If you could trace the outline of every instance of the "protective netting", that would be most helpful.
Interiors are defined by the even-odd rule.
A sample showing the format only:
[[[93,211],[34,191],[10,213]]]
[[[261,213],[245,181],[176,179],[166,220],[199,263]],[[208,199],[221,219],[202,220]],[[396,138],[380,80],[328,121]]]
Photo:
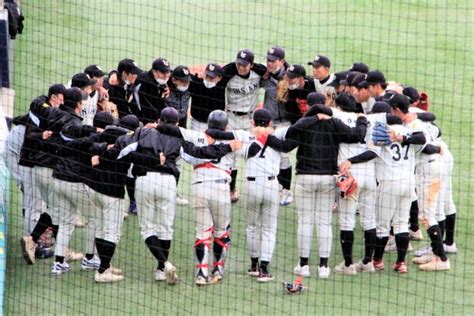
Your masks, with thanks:
[[[8,203],[7,258],[4,298],[4,314],[317,314],[474,314],[474,279],[472,244],[473,235],[471,186],[474,50],[474,5],[472,1],[226,1],[21,1],[20,8],[25,19],[23,32],[8,42],[8,58],[1,57],[4,115],[17,117],[13,126],[26,125],[31,133],[25,164],[14,175],[15,157],[7,155],[8,143],[3,157],[12,177]],[[424,241],[411,240],[405,260],[409,273],[397,273],[392,266],[402,254],[388,241],[392,251],[384,253],[385,270],[368,273],[341,267],[343,261],[357,263],[366,255],[365,238],[372,238],[368,245],[381,247],[360,203],[353,235],[346,211],[333,205],[338,196],[330,150],[336,142],[348,141],[350,132],[336,123],[322,132],[310,122],[285,136],[301,147],[290,152],[288,165],[279,165],[280,151],[271,146],[262,128],[252,134],[212,135],[215,140],[227,137],[245,140],[243,155],[236,159],[238,202],[230,204],[230,166],[227,158],[196,160],[195,148],[177,139],[174,133],[199,146],[209,143],[207,136],[187,131],[206,129],[207,107],[226,94],[229,130],[249,129],[257,101],[272,110],[288,110],[291,103],[296,116],[278,121],[274,115],[274,125],[292,123],[308,109],[307,93],[318,89],[326,98],[326,104],[337,102],[340,107],[354,105],[359,112],[367,110],[363,94],[384,86],[376,73],[337,77],[353,85],[341,99],[342,81],[333,89],[324,85],[325,74],[315,74],[315,69],[328,68],[330,74],[346,71],[359,62],[382,72],[391,89],[402,93],[406,85],[429,95],[429,115],[422,120],[424,136],[434,147],[426,150],[424,170],[418,165],[416,184],[411,180],[409,163],[393,172],[366,166],[372,162],[353,163],[351,168],[362,189],[366,180],[374,185],[369,200],[380,238],[383,212],[403,213],[401,223],[390,217],[399,248],[406,247],[406,229],[423,231]],[[51,84],[62,83],[69,86],[73,76],[91,65],[99,65],[109,79],[98,96],[100,100],[106,88],[120,115],[137,114],[143,125],[158,119],[159,111],[146,112],[146,97],[162,98],[160,105],[178,107],[181,126],[186,123],[188,130],[162,129],[157,132],[146,132],[111,148],[116,139],[94,135],[96,131],[74,125],[74,108],[79,101],[69,89],[63,106],[70,105],[68,124],[61,115],[41,107],[52,100],[41,99],[36,108],[29,105],[39,96],[47,94]],[[201,122],[194,120],[183,106],[196,101],[207,89],[195,74],[206,77],[204,68],[209,63],[251,62],[251,53],[242,49],[252,50],[255,65],[249,76],[239,76],[235,65],[225,67],[219,92],[204,100],[193,116],[206,116]],[[422,146],[405,142],[420,129],[404,120],[409,130],[390,129],[406,136],[396,141],[388,135],[388,145],[376,147],[377,161],[382,161],[383,149],[390,148],[392,160],[411,161],[411,151]],[[112,284],[98,284],[99,252],[108,257],[116,244],[111,266],[122,269],[124,279]],[[117,69],[122,59],[131,58],[143,71],[169,69],[175,79],[161,85],[140,75],[134,84],[135,64],[125,62]],[[434,242],[434,252],[423,258],[429,264],[447,267],[443,255],[449,258],[450,270],[426,272],[412,262],[419,250],[430,244],[430,234]],[[311,275],[303,277],[304,292],[288,294],[281,282],[293,282],[308,256]],[[284,49],[287,71],[273,76],[265,67],[268,59],[282,59],[278,47]],[[415,186],[419,208],[433,214],[406,224]],[[57,141],[51,165],[40,163],[51,139]],[[133,207],[123,181],[134,187],[138,215],[128,210]],[[95,255],[90,261],[71,261],[71,250]],[[180,153],[179,146],[188,147],[177,167],[181,170],[177,187],[174,157]],[[188,66],[193,77],[187,93],[176,88],[187,84],[187,69],[176,69],[179,64]],[[446,188],[451,173],[454,209],[446,192],[443,203],[439,196]],[[105,187],[125,191],[124,199],[112,198],[103,192]],[[25,263],[30,245],[36,245],[37,257],[33,265]],[[136,128],[122,119],[118,134],[128,134]],[[317,161],[328,168],[320,176],[307,161]],[[33,236],[38,219],[49,227],[44,234]],[[135,167],[136,182],[125,178],[130,161]],[[157,274],[157,258],[163,261],[170,243],[169,260]],[[260,259],[254,276],[248,276],[252,257]],[[6,96],[14,92],[13,113],[8,114]],[[385,94],[390,109],[404,107]],[[77,210],[86,227],[74,228]],[[343,257],[342,249],[353,242],[352,255]],[[438,162],[437,179],[430,167],[431,157]],[[330,273],[328,279],[318,266],[327,262]],[[92,230],[90,218],[100,219],[98,231]],[[168,284],[175,268],[179,279],[175,285]],[[455,169],[451,172],[446,145],[452,155]],[[339,118],[355,129],[355,122],[343,115]],[[215,270],[224,271],[222,280],[212,279]],[[251,210],[251,205],[268,206],[263,212]],[[93,155],[100,155],[98,167],[90,164]],[[133,143],[139,144],[125,155],[122,149]],[[196,264],[204,283],[197,286]],[[437,242],[444,227],[445,247]],[[6,83],[4,69],[9,69],[12,81]],[[322,86],[314,85],[313,74],[320,77]],[[273,92],[274,108],[265,97]],[[78,112],[92,119],[94,112]],[[214,151],[230,151],[223,144]],[[172,110],[165,119],[175,122]],[[300,78],[304,84],[291,91]],[[387,179],[374,170],[386,171]],[[123,214],[129,215],[120,229]],[[212,78],[217,71],[207,68]],[[256,147],[257,157],[249,158]],[[23,142],[23,134],[13,139]],[[317,143],[326,136],[329,142]]]

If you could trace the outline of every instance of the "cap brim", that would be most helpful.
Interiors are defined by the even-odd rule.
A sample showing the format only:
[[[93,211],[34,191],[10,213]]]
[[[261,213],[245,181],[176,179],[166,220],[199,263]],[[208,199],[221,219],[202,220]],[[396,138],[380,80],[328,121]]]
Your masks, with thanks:
[[[205,75],[211,78],[215,78],[219,75],[217,73],[210,71],[205,71]]]
[[[247,60],[238,58],[237,60],[236,58],[236,63],[241,65],[246,66],[250,64],[251,63]]]
[[[274,61],[281,59],[281,58],[276,57],[278,56],[271,55],[267,55],[267,60]]]
[[[92,78],[89,82],[89,85],[93,85],[97,83],[97,80],[93,79]]]
[[[293,74],[295,73],[289,73],[287,72],[286,74],[288,78],[293,79],[293,78],[304,77],[303,75]]]
[[[367,81],[363,81],[359,83],[358,82],[357,87],[368,87],[370,83]]]
[[[182,77],[175,77],[175,79],[187,81],[191,81],[191,76],[189,75]]]
[[[132,74],[136,74],[137,75],[143,72],[140,68],[134,68],[131,72]]]

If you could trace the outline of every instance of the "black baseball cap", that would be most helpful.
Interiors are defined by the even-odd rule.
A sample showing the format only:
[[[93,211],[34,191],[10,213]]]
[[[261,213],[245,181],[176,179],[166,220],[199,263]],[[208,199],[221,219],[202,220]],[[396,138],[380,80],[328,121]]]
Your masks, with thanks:
[[[75,74],[72,78],[71,85],[71,87],[77,87],[81,89],[82,88],[93,85],[97,82],[97,80],[91,79],[89,75],[85,73],[77,73],[79,74]]]
[[[369,85],[382,84],[386,82],[385,78],[382,72],[378,70],[372,70],[374,71],[369,71],[365,76],[365,83],[362,84],[364,85]]]
[[[64,95],[66,91],[67,90],[63,84],[54,84],[50,86],[48,90],[48,97],[50,97],[53,95],[62,94]]]
[[[392,109],[396,109],[396,108],[400,109],[403,113],[407,113],[410,105],[408,97],[404,95],[400,94],[393,94],[388,101],[388,102]]]
[[[172,74],[173,78],[186,81],[190,81],[191,79],[189,68],[183,65],[180,65],[176,67],[173,70]]]
[[[339,83],[346,85],[351,86],[355,85],[351,82],[359,75],[363,75],[362,73],[354,71],[348,71],[346,74],[346,77]],[[364,78],[366,77],[362,76],[362,81],[366,79]]]
[[[160,118],[160,122],[162,122],[166,124],[176,124],[179,120],[179,114],[177,110],[175,108],[171,107],[166,107],[161,111]]]
[[[236,57],[236,63],[241,65],[246,66],[250,64],[253,64],[254,60],[254,54],[251,50],[247,49],[244,49],[239,51]]]
[[[308,65],[312,65],[314,67],[318,67],[323,66],[329,68],[330,68],[331,64],[329,58],[325,56],[321,55],[316,55],[313,61],[308,62]]]
[[[383,101],[378,101],[374,103],[371,113],[391,113],[391,107],[387,102]]]
[[[267,60],[274,61],[279,60],[283,60],[285,57],[285,52],[283,48],[279,47],[271,47],[267,52]]]
[[[110,125],[114,125],[114,119],[111,113],[106,111],[104,111],[96,113],[93,119],[93,126],[96,127],[104,129],[106,126]]]
[[[135,131],[133,130],[135,130],[139,127],[140,123],[136,115],[130,114],[131,115],[127,115],[121,118],[118,125],[129,130]]]
[[[343,111],[348,112],[355,112],[357,109],[357,103],[354,97],[351,95],[347,93],[343,92],[338,95],[335,100],[336,105],[340,107]]]
[[[290,79],[298,77],[304,77],[306,76],[306,72],[304,67],[302,65],[294,64],[295,65],[291,65],[286,71],[286,74]]]
[[[120,74],[124,72],[130,73],[139,75],[138,74],[142,73],[142,70],[140,69],[135,61],[131,59],[124,59],[120,61],[117,68],[118,73]]]
[[[255,121],[255,125],[258,126],[268,126],[270,121],[273,119],[269,110],[264,108],[260,108],[255,111],[253,115],[253,120]]]
[[[326,100],[326,96],[320,93],[316,92],[312,92],[307,95],[306,99],[308,106],[311,106],[317,104],[325,104]]]
[[[215,63],[209,63],[206,67],[205,71],[205,75],[210,77],[213,78],[217,77],[218,76],[222,76],[223,74],[223,70],[221,66],[219,64]]]
[[[84,99],[84,95],[85,95],[87,99],[87,94],[83,94],[81,90],[77,87],[73,87],[66,90],[64,94],[64,105],[67,106],[74,108],[78,102],[83,101]]]
[[[167,73],[171,71],[171,67],[169,62],[167,59],[163,58],[160,57],[160,58],[155,59],[152,64],[152,69],[155,70],[156,70],[162,73]]]
[[[325,114],[332,117],[333,113],[332,109],[322,104],[316,104],[312,106],[308,109],[308,110],[304,115],[304,117],[316,116],[315,115],[320,113],[322,114]]]
[[[417,90],[413,87],[408,86],[403,88],[403,94],[409,98],[410,104],[414,103],[419,100],[419,94]]]
[[[355,64],[354,62],[350,70],[351,71],[356,71],[361,73],[365,73],[365,74],[369,72],[369,67],[365,64],[361,62],[356,62]]]
[[[97,65],[93,64],[88,66],[84,69],[84,72],[92,78],[96,77],[99,78],[103,77],[105,74],[101,67]]]
[[[334,80],[328,85],[335,87],[341,84],[348,84],[342,81],[346,79],[346,75],[350,72],[348,71],[342,71],[334,74]]]
[[[368,84],[367,86],[365,79],[365,74],[359,73],[351,80],[350,85],[356,87],[357,89],[366,88],[367,88]]]

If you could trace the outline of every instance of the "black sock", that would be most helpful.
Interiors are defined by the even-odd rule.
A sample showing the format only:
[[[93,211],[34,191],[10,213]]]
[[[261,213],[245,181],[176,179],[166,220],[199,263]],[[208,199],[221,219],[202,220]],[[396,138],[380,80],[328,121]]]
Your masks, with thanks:
[[[126,177],[126,187],[127,193],[131,202],[135,202],[135,188],[136,180],[137,179],[133,178]]]
[[[25,218],[25,212],[26,212],[25,208],[22,208],[22,217]]]
[[[364,231],[365,249],[365,254],[363,260],[362,260],[364,264],[366,264],[373,260],[372,259],[375,247],[376,241],[376,230],[375,228],[373,229]]]
[[[417,200],[412,202],[410,210],[410,220],[409,218],[410,230],[412,230],[414,232],[418,231],[419,227],[418,220],[418,212],[419,212]]]
[[[163,256],[161,261],[159,261],[159,268],[160,270],[164,269],[164,263],[168,260],[170,247],[171,245],[171,240],[163,240],[159,239],[160,244],[160,248],[162,252],[162,256]]]
[[[374,252],[374,259],[378,261],[380,261],[383,257],[385,247],[388,241],[389,237],[385,237],[379,238],[381,237],[376,237],[376,240]]]
[[[59,225],[52,225],[52,228],[53,236],[56,240],[58,232],[59,228]]]
[[[443,221],[439,221],[438,224],[439,228],[440,228],[441,237],[442,239],[445,234],[446,225],[446,221],[444,219]]]
[[[42,213],[40,217],[31,234],[33,241],[36,243],[44,232],[50,227],[52,226],[52,220],[50,216],[45,212],[46,213]]]
[[[389,232],[390,236],[394,236],[394,232],[393,227],[392,225],[390,228],[390,234]]]
[[[162,261],[163,256],[162,251],[160,245],[160,241],[156,235],[148,237],[145,241],[145,243],[152,254],[160,264],[161,260]]]
[[[300,266],[302,267],[309,264],[309,258],[305,257],[300,257]]]
[[[236,187],[236,182],[238,170],[233,170],[231,171],[231,175],[230,190],[233,191],[234,191]]]
[[[320,261],[319,266],[322,267],[324,266],[325,267],[329,266],[328,265],[328,258],[326,258],[320,257]]]
[[[262,271],[262,272],[267,273],[268,273],[268,266],[269,262],[267,261],[261,261],[260,263],[260,267]]]
[[[94,256],[93,252],[92,254],[90,254],[86,253],[85,256],[87,260],[91,260]]]
[[[409,241],[409,233],[400,233],[395,235],[395,240],[397,248],[397,263],[404,262],[406,257]]]
[[[446,261],[447,259],[445,252],[442,238],[440,229],[438,225],[432,225],[427,231],[431,241],[431,244],[433,252],[436,256],[439,256],[442,261]]]
[[[259,262],[259,258],[257,257],[253,258],[251,258],[251,267],[252,269],[256,269],[258,266]]]
[[[213,245],[213,251],[216,263],[217,262],[218,262],[221,258],[223,250],[223,246],[219,243],[214,240]],[[224,243],[224,244],[228,244],[230,242],[230,238],[228,237],[224,237],[226,238],[220,238],[220,241]]]
[[[98,241],[100,242],[101,246],[97,246],[100,260],[101,260],[98,272],[101,273],[105,272],[110,267],[110,263],[113,256],[116,248],[116,244],[112,242],[106,240],[100,239],[96,239],[96,244],[98,245]]]
[[[446,234],[445,243],[450,246],[454,243],[454,236],[456,217],[456,213],[446,216],[446,220],[445,221],[446,225],[445,226],[446,230]]]
[[[285,169],[280,169],[280,171],[277,178],[278,178],[279,185],[280,183],[284,189],[290,190],[291,186],[292,172],[292,167],[290,166],[289,168]]]
[[[346,267],[350,266],[353,262],[352,257],[352,251],[354,240],[354,232],[352,231],[340,231],[340,241],[343,255]]]
[[[64,256],[56,256],[55,261],[56,262],[58,262],[62,264],[63,262],[64,264]]]

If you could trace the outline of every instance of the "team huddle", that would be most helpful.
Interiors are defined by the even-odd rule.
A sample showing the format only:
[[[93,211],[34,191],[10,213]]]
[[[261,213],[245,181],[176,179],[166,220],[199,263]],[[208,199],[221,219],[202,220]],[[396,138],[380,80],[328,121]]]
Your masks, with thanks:
[[[224,65],[210,63],[203,67],[172,66],[168,60],[157,57],[149,71],[142,71],[132,59],[121,59],[116,69],[107,74],[97,65],[91,65],[72,77],[70,84],[51,84],[47,94],[33,100],[27,113],[13,119],[14,126],[6,141],[4,155],[7,166],[23,193],[24,235],[21,239],[22,254],[29,265],[38,259],[55,255],[51,273],[57,277],[70,271],[70,261],[81,261],[81,270],[95,270],[94,281],[103,283],[123,281],[123,271],[111,263],[122,234],[125,196],[130,200],[129,213],[137,214],[142,239],[157,262],[154,280],[174,284],[178,281],[177,269],[169,260],[177,204],[188,204],[177,191],[183,162],[192,165],[191,188],[191,206],[195,220],[195,284],[201,286],[219,283],[223,278],[231,240],[232,203],[238,202],[241,196],[236,187],[240,158],[244,163],[241,207],[245,210],[247,248],[250,262],[247,274],[260,282],[273,281],[270,266],[276,242],[279,208],[295,202],[297,213],[297,244],[299,259],[292,273],[305,277],[310,277],[310,257],[314,226],[317,233],[319,263],[317,269],[319,279],[331,277],[329,263],[333,236],[332,216],[337,212],[343,261],[332,269],[338,274],[354,275],[385,270],[383,252],[397,251],[397,258],[392,268],[399,273],[407,273],[410,241],[423,239],[419,222],[430,238],[430,246],[416,251],[412,261],[423,271],[450,270],[447,253],[457,253],[454,235],[456,214],[451,185],[453,158],[429,109],[428,94],[386,79],[383,73],[356,62],[349,70],[331,74],[331,62],[326,56],[318,55],[308,63],[312,69],[312,76],[307,76],[305,66],[285,62],[285,51],[280,47],[272,47],[267,52],[265,65],[254,62],[254,53],[246,48],[238,52],[235,61]],[[86,226],[84,255],[70,250],[69,243],[79,214]],[[357,262],[353,250],[357,213],[364,233],[364,252]],[[295,182],[290,153],[296,149]],[[264,102],[259,102],[260,87],[264,90]]]

